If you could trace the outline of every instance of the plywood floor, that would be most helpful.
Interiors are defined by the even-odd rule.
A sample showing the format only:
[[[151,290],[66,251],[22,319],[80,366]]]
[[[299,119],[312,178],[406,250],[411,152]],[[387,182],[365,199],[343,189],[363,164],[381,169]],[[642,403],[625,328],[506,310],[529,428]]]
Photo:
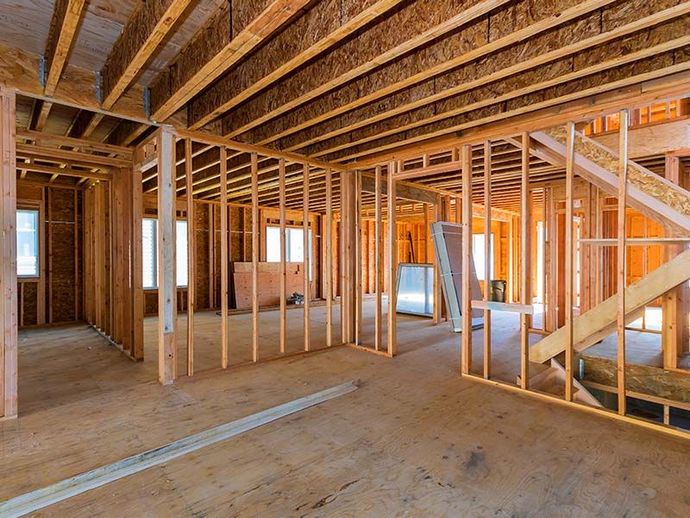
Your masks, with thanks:
[[[458,376],[458,336],[425,320],[400,317],[400,355],[395,361],[345,348],[217,373],[202,374],[164,388],[155,383],[155,361],[132,364],[86,327],[23,332],[20,353],[20,419],[1,423],[0,498],[7,498],[280,403],[356,378],[363,383],[358,391],[244,435],[57,504],[40,514],[49,516],[687,516],[690,500],[686,481],[690,479],[690,442],[481,385]],[[498,376],[514,379],[514,357],[518,357],[517,320],[510,315],[494,321]],[[148,320],[147,334],[156,322]],[[481,345],[480,330],[474,340]]]

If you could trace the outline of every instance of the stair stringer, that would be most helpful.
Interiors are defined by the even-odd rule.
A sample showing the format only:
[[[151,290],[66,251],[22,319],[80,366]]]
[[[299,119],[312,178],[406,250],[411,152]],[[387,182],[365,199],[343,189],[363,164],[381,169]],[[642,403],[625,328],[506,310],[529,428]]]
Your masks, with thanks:
[[[690,193],[681,187],[629,160],[629,174],[634,173],[628,183],[628,204],[643,214],[665,226],[676,236],[687,236],[690,231]],[[575,152],[575,173],[611,195],[618,195],[618,175],[580,153]],[[531,138],[553,152],[550,162],[559,161],[553,165],[565,166],[566,146],[564,141],[553,136],[562,136],[561,128],[531,133]],[[617,163],[618,155],[595,141],[576,132],[576,148],[586,146],[601,156],[606,156],[611,163]],[[667,204],[645,189],[661,191],[676,207]]]

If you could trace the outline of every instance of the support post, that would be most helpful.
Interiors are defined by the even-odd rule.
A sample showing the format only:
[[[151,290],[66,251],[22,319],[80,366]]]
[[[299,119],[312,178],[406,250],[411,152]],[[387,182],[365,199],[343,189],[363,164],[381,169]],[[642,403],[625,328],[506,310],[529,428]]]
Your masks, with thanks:
[[[434,248],[433,240],[429,239],[427,242],[429,246],[429,252],[431,256],[431,261],[434,266],[433,271],[433,297],[434,301],[433,306],[433,322],[437,325],[441,323],[443,311],[443,300],[441,295],[441,279],[440,264],[438,263]],[[434,207],[434,222],[439,222],[443,220],[443,211],[442,207],[443,199],[437,195]],[[429,225],[427,232],[431,233]]]
[[[143,194],[143,175],[140,169],[135,168],[132,173],[131,208],[132,212],[131,251],[132,256],[131,265],[131,278],[133,299],[131,307],[133,327],[132,332],[132,355],[135,360],[144,360],[144,337],[143,322],[145,309],[144,304],[142,242]]]
[[[287,258],[286,239],[286,179],[285,160],[280,158],[279,165],[279,196],[280,230],[280,352],[285,354],[287,342],[287,269],[286,262]]]
[[[387,185],[388,207],[389,261],[388,327],[388,336],[387,351],[389,356],[394,356],[397,352],[397,315],[396,311],[397,303],[397,292],[396,294],[398,260],[397,253],[396,199],[396,183],[395,178],[397,162],[390,162],[388,168]]]
[[[574,265],[573,220],[573,185],[575,152],[574,148],[575,138],[575,124],[571,121],[567,126],[566,161],[566,189],[565,212],[565,328],[566,335],[565,354],[565,400],[571,402],[573,398],[573,365],[574,361],[573,324],[574,274],[573,269]]]
[[[363,294],[362,285],[363,276],[362,265],[362,230],[361,207],[362,186],[361,185],[361,171],[355,171],[355,213],[354,217],[355,231],[355,241],[354,245],[355,251],[354,265],[355,271],[355,326],[354,343],[359,346],[361,342],[362,308],[362,298]]]
[[[470,279],[471,273],[472,245],[472,146],[467,144],[462,146],[462,225],[462,330],[461,334],[462,346],[461,374],[466,375],[470,374],[472,362],[472,328],[471,285]]]
[[[175,239],[176,202],[175,197],[175,136],[169,128],[162,128],[159,132],[157,145],[158,159],[158,301],[159,382],[165,385],[173,383],[176,376],[176,351],[175,332],[176,310]]]
[[[17,328],[17,281],[16,270],[17,266],[16,233],[16,95],[14,90],[0,88],[0,184],[2,191],[0,195],[0,212],[2,219],[2,232],[0,236],[0,245],[3,257],[0,281],[0,286],[2,291],[0,315],[2,326],[2,335],[0,347],[0,418],[16,418],[18,411],[18,373]]]
[[[531,216],[530,212],[531,204],[529,185],[529,177],[530,141],[529,134],[525,132],[522,136],[522,154],[521,186],[520,219],[521,224],[520,235],[521,240],[520,261],[521,266],[520,279],[521,286],[520,295],[520,302],[525,305],[530,304],[531,292]],[[520,317],[520,330],[521,386],[524,390],[529,388],[529,334],[530,320],[529,315],[522,313]]]
[[[491,141],[487,140],[484,144],[484,210],[485,214],[484,223],[484,272],[485,276],[484,283],[484,300],[488,302],[491,298],[491,274],[492,258],[491,238],[492,234],[491,229],[492,222],[491,217],[491,180],[492,170]],[[483,374],[485,379],[490,379],[491,371],[491,312],[488,308],[483,310],[484,329]]]
[[[304,351],[310,351],[310,303],[311,299],[310,278],[310,270],[311,266],[309,258],[310,247],[311,245],[309,238],[309,206],[310,192],[309,165],[304,163],[303,176],[303,253],[304,275],[304,317],[303,321],[304,331]]]
[[[333,265],[333,237],[332,233],[333,221],[332,210],[333,212],[332,201],[333,190],[332,187],[332,171],[328,168],[325,172],[326,196],[325,233],[325,274],[326,320],[326,346],[330,348],[333,344],[333,277],[332,273]]]
[[[662,298],[662,336],[663,364],[665,369],[673,369],[678,367],[678,358],[688,352],[689,342],[688,314],[689,310],[688,304],[690,300],[690,287],[686,283],[666,293]],[[665,175],[668,180],[685,188],[681,162],[678,156],[668,154],[665,161]],[[664,254],[666,262],[671,260],[685,248],[681,245],[665,246]]]
[[[626,215],[627,193],[628,161],[628,139],[629,111],[624,109],[620,113],[619,148],[618,181],[617,247],[617,364],[617,380],[618,412],[621,416],[626,414],[626,379],[625,375],[626,353],[626,339],[625,335],[626,319],[625,309],[626,305],[625,293],[627,274],[626,258],[627,254],[626,243]]]
[[[382,209],[382,166],[377,166],[375,172],[375,274],[375,289],[376,297],[375,320],[375,350],[378,351],[383,348],[382,341],[382,303],[383,281],[383,264],[384,262],[382,241],[383,237],[383,231],[382,222],[383,218]]]
[[[187,204],[187,315],[187,375],[191,377],[194,373],[194,315],[196,303],[196,296],[195,291],[196,285],[195,248],[195,216],[193,192],[192,142],[191,139],[185,139],[185,180]]]
[[[259,212],[258,179],[258,157],[256,153],[251,153],[251,169],[252,215],[252,357],[254,362],[257,362],[259,357],[259,256],[260,252],[259,237]]]
[[[228,221],[227,180],[227,149],[222,145],[219,150],[220,154],[220,248],[220,265],[221,269],[220,276],[221,318],[221,365],[223,369],[227,369],[229,364],[228,339],[228,310],[229,298],[228,293],[229,287],[228,256],[229,244]],[[215,236],[211,232],[211,240],[213,243]]]

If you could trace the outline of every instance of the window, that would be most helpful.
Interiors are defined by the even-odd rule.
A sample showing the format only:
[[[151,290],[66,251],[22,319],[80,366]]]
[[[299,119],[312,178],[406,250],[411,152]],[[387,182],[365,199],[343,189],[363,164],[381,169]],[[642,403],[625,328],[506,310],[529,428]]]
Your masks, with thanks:
[[[478,280],[482,281],[486,280],[485,263],[485,237],[483,233],[481,234],[473,234],[473,240],[472,245],[473,257],[475,265],[475,269]],[[494,237],[491,233],[490,252],[490,268],[489,277],[493,279],[494,273],[494,263],[493,259],[494,255]]]
[[[158,274],[157,227],[158,223],[157,219],[149,218],[142,219],[142,251],[143,285],[144,289],[156,289],[158,286]],[[188,263],[187,248],[187,222],[179,219],[176,223],[176,280],[177,287],[186,287],[188,282],[187,261]]]
[[[304,255],[303,228],[289,227],[286,230],[286,262],[292,262],[299,263],[304,262]],[[280,241],[280,227],[274,226],[266,226],[266,258],[267,262],[280,262],[281,258]],[[312,279],[313,268],[312,239],[312,232],[310,229],[308,233],[309,251],[310,279]]]
[[[142,254],[143,276],[143,285],[144,289],[152,289],[157,287],[157,221],[154,219],[143,219],[142,224]]]
[[[17,277],[39,277],[39,261],[38,257],[39,251],[39,210],[17,210],[16,215],[17,243]]]

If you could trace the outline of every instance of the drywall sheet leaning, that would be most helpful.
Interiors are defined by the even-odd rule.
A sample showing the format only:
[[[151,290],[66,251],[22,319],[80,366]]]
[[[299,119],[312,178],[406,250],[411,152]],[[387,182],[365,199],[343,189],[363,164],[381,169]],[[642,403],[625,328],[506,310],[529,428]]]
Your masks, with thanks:
[[[450,318],[450,322],[454,332],[462,332],[462,229],[460,225],[447,222],[436,222],[431,225],[433,241],[437,260],[440,270],[442,287]],[[473,260],[470,268],[472,277],[470,281],[471,289],[471,298],[476,301],[482,298],[481,291]],[[472,310],[472,329],[481,328],[483,324],[482,314],[481,310]]]

